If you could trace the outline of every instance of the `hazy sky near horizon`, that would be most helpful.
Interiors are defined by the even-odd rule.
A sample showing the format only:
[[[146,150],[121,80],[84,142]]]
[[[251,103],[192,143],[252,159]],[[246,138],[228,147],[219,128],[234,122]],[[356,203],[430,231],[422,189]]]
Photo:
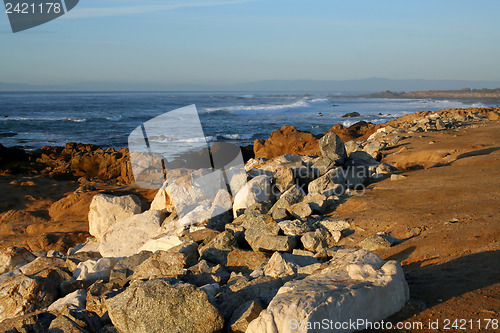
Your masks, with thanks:
[[[81,0],[78,6],[61,18],[24,32],[12,34],[5,12],[0,13],[0,81],[13,83],[54,84],[81,82],[166,83],[220,84],[272,79],[308,79],[331,80],[358,79],[370,77],[440,79],[500,80],[500,0],[390,1],[266,0]]]

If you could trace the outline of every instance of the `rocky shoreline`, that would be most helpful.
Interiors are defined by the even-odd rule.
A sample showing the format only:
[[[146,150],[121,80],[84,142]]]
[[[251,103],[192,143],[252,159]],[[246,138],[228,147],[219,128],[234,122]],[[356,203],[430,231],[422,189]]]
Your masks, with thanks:
[[[397,181],[407,177],[401,171],[443,165],[459,158],[456,153],[412,163],[405,141],[410,135],[439,132],[448,133],[500,118],[500,108],[469,108],[416,113],[379,125],[359,123],[347,128],[337,125],[320,137],[286,126],[272,133],[268,141],[256,140],[252,154],[245,153],[244,179],[233,177],[230,182],[235,191],[220,190],[211,203],[202,202],[182,213],[172,201],[198,197],[205,189],[196,185],[194,170],[181,174],[175,184],[166,184],[158,192],[127,188],[133,181],[127,150],[104,150],[93,145],[68,144],[64,147],[46,147],[32,155],[12,149],[0,149],[3,176],[29,174],[57,180],[70,179],[78,188],[66,196],[51,203],[47,223],[85,214],[90,236],[86,242],[72,247],[69,241],[59,247],[61,251],[49,250],[52,245],[25,248],[17,246],[4,247],[0,254],[0,326],[4,331],[165,332],[185,331],[200,332],[295,332],[292,322],[312,325],[327,317],[334,324],[362,318],[370,322],[377,322],[399,312],[410,299],[408,285],[400,261],[385,259],[370,251],[388,249],[419,235],[421,230],[409,230],[405,236],[397,238],[387,230],[366,235],[354,247],[344,244],[360,231],[353,222],[335,216],[337,208],[362,194],[367,186],[384,180]],[[70,214],[77,204],[84,206],[82,211]]]

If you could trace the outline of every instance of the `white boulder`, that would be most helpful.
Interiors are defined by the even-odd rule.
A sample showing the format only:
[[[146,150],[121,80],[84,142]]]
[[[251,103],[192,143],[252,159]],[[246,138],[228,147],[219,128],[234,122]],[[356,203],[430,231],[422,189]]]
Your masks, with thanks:
[[[79,289],[69,294],[53,303],[48,307],[47,311],[58,313],[66,307],[70,309],[85,309],[86,305],[87,291],[83,289]]]
[[[115,258],[102,258],[98,259],[92,259],[78,263],[77,267],[73,273],[73,278],[78,281],[78,280],[87,281],[108,280],[112,269],[115,265],[117,261]]]
[[[140,214],[135,215],[123,221],[117,223],[110,227],[106,233],[102,238],[99,248],[99,251],[103,257],[127,257],[137,253],[140,248],[155,235],[160,228],[161,223],[163,219],[163,215],[162,211],[150,210]]]
[[[254,178],[244,185],[242,189],[237,193],[234,199],[233,209],[233,213],[235,217],[237,216],[239,211],[247,208],[256,203],[262,202],[270,199],[272,193],[271,182],[271,178],[265,175],[263,175]]]
[[[268,308],[260,313],[259,317],[252,321],[247,328],[246,333],[279,333],[298,332],[298,325],[304,328],[299,332],[308,332],[319,331],[317,325],[323,322],[334,323],[347,323],[361,319],[365,322],[377,322],[399,311],[409,299],[409,290],[400,264],[394,260],[386,262],[373,253],[362,250],[340,250],[323,270],[316,272],[302,280],[297,280],[286,283],[269,304]],[[330,330],[337,332],[354,332],[350,327],[340,329],[333,326]],[[366,329],[365,325],[359,325],[356,330]]]
[[[103,194],[98,194],[93,197],[91,204],[88,217],[89,223],[89,233],[98,239],[100,239],[112,225],[122,220],[124,220],[132,216],[141,212],[141,206],[139,198],[133,195],[119,196],[115,196]]]

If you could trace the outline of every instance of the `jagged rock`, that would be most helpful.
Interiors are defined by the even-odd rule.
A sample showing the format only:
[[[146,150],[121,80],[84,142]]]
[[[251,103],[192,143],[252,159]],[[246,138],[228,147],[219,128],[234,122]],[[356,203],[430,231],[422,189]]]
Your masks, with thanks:
[[[135,215],[123,221],[117,223],[110,227],[103,237],[99,246],[99,251],[103,257],[126,257],[137,253],[142,246],[155,235],[159,228],[163,217],[161,211],[151,210],[143,213]]]
[[[392,174],[390,178],[391,181],[394,181],[403,179],[407,178],[407,176],[402,174]]]
[[[378,233],[367,238],[358,244],[363,250],[372,251],[382,248],[384,248],[391,247],[392,245],[400,243],[400,240],[396,238],[383,234]]]
[[[342,117],[346,118],[344,117],[360,117],[360,113],[358,112],[349,112],[351,113],[347,113],[342,116]]]
[[[224,284],[229,280],[230,275],[224,267],[224,266],[212,264],[202,259],[195,265],[188,268],[187,270],[189,274],[181,278],[184,279],[182,280],[197,286],[202,286],[216,283],[220,284]]]
[[[400,264],[395,261],[385,262],[377,256],[363,250],[338,252],[325,268],[303,279],[289,282],[282,287],[266,309],[253,321],[248,326],[246,333],[294,332],[298,329],[293,324],[319,322],[326,318],[333,323],[351,322],[361,318],[369,322],[377,322],[399,311],[409,299],[409,291]],[[345,332],[351,332],[355,329],[346,329]],[[360,330],[366,327],[356,327]]]
[[[324,195],[328,197],[334,195],[339,196],[343,194],[345,188],[343,185],[345,182],[345,176],[344,176],[341,168],[337,168],[331,170],[324,175],[313,181],[309,183],[308,187],[308,191],[310,194],[317,193]]]
[[[186,332],[216,332],[222,330],[224,323],[223,319],[217,310],[210,302],[205,292],[189,284],[180,284],[173,286],[161,279],[155,279],[136,283],[129,287],[123,292],[105,301],[112,322],[119,332],[126,333]]]
[[[103,281],[99,281],[88,287],[86,302],[86,310],[92,312],[105,319],[106,319],[107,315],[107,309],[105,303],[106,299],[113,297],[123,291],[122,286],[113,282],[105,283]]]
[[[161,237],[148,240],[139,250],[140,251],[156,252],[161,250],[166,251],[179,245],[183,244],[183,240],[180,237],[171,235],[165,235]]]
[[[73,274],[74,279],[78,281],[92,281],[94,282],[98,280],[109,280],[110,274],[112,269],[117,262],[115,258],[102,258],[100,259],[91,259],[84,262],[79,263]]]
[[[283,193],[285,192],[295,184],[294,174],[291,168],[281,168],[276,171],[276,172],[274,176],[275,178],[275,183],[276,187],[279,191]]]
[[[337,165],[341,165],[344,161],[347,156],[344,143],[340,137],[336,133],[332,132],[327,132],[319,141],[319,145],[320,151],[322,156],[328,158],[332,161]]]
[[[317,222],[317,224],[327,230],[331,233],[337,231],[341,232],[350,228],[350,224],[348,221],[344,220],[335,220],[325,219]]]
[[[379,151],[384,149],[386,144],[382,143],[378,141],[372,141],[363,147],[364,151],[373,157],[376,158],[377,154]]]
[[[256,269],[264,267],[269,259],[267,255],[261,252],[257,252],[245,250],[236,249],[231,251],[228,255],[227,260],[227,267],[239,269],[244,269],[252,271]]]
[[[233,213],[235,217],[241,214],[247,208],[254,204],[254,203],[263,202],[271,199],[272,190],[271,185],[271,179],[267,176],[263,175],[252,179],[237,193],[234,199],[233,209]]]
[[[352,140],[345,142],[345,147],[347,155],[350,156],[352,152],[362,151],[362,147],[360,144],[353,140]]]
[[[133,195],[120,196],[115,196],[104,194],[98,194],[93,197],[91,204],[88,217],[89,223],[89,233],[99,240],[100,240],[109,228],[114,224],[141,212],[141,204],[139,198]]]
[[[200,258],[204,259],[217,264],[226,264],[228,255],[231,251],[237,247],[237,243],[236,239],[232,233],[227,231],[224,231],[218,235],[204,246],[199,247]]]
[[[250,322],[257,318],[260,313],[263,309],[262,305],[258,301],[254,300],[245,303],[238,307],[234,312],[230,320],[228,325],[234,333],[244,333],[246,330]]]
[[[326,239],[331,236],[330,235],[327,231],[321,229],[317,229],[317,230],[313,232],[313,231],[305,233],[301,238],[301,241],[305,249],[313,252],[317,252],[323,248],[327,246]]]
[[[254,251],[261,251],[274,252],[274,251],[291,252],[296,246],[296,238],[292,236],[263,235],[255,238],[249,243]]]
[[[131,256],[118,261],[116,265],[112,269],[110,275],[110,280],[121,279],[126,279],[133,275],[136,269],[146,260],[154,254],[148,251],[142,251],[139,253]]]
[[[301,236],[310,231],[311,231],[311,228],[307,222],[304,222],[300,220],[294,220],[292,221],[283,221],[278,223],[278,225],[285,235],[294,236]]]
[[[139,265],[135,270],[134,274],[130,278],[131,280],[138,279],[148,279],[168,277],[175,277],[184,274],[184,268],[186,265],[186,256],[180,253],[162,251],[158,251]]]
[[[34,255],[24,247],[9,247],[0,250],[0,274],[6,273],[20,267],[36,259]]]
[[[70,333],[82,333],[89,332],[85,330],[71,319],[65,316],[60,316],[56,318],[51,322],[51,323],[48,330],[49,333],[57,333],[61,332]]]
[[[294,126],[284,126],[279,130],[273,131],[270,137],[266,141],[262,140],[255,140],[254,145],[255,158],[266,158],[271,159],[271,158],[287,154],[315,156],[319,155],[318,139],[316,139],[312,133],[299,131]]]
[[[283,280],[265,276],[261,276],[254,279],[249,279],[244,277],[240,277],[228,282],[226,286],[224,286],[222,292],[217,295],[214,301],[215,305],[221,312],[226,321],[229,321],[237,308],[243,304],[250,301],[257,301],[264,307],[266,307],[276,294],[278,290],[283,284]]]
[[[87,291],[82,289],[73,292],[58,300],[53,303],[48,307],[48,311],[55,313],[59,312],[65,307],[69,307],[77,309],[85,309],[86,305]]]
[[[9,319],[4,320],[0,324],[0,330],[7,333],[30,332],[47,332],[51,323],[56,317],[55,315],[49,312],[43,311],[37,311],[25,315],[19,316]]]
[[[375,170],[375,172],[378,174],[390,174],[398,170],[398,169],[393,166],[389,164],[383,163],[379,164]]]
[[[45,276],[47,277],[32,276],[32,277],[21,274],[12,277],[0,284],[0,322],[6,319],[26,314],[46,307],[53,303],[57,298],[58,294],[58,287],[61,282],[60,277],[54,269]]]
[[[335,161],[333,161],[327,157],[323,156],[317,159],[312,166],[312,168],[318,170],[319,176],[323,176],[325,174],[330,170],[335,167]]]
[[[256,213],[251,213],[253,214],[243,215],[238,219],[242,221],[241,225],[245,230],[245,239],[250,245],[256,237],[264,235],[278,235],[280,229],[277,223],[271,216],[267,215],[263,215]]]
[[[29,275],[35,275],[48,268],[54,268],[56,267],[61,268],[65,267],[65,260],[58,258],[40,257],[27,264],[23,266],[19,269],[22,274]]]
[[[300,219],[306,219],[312,214],[312,210],[309,204],[309,203],[304,202],[300,202],[300,203],[295,204],[290,207],[289,211],[295,218]]]
[[[446,126],[444,122],[440,119],[436,120],[436,128],[438,131],[441,130],[445,130],[446,128]]]
[[[100,320],[96,314],[83,309],[70,308],[66,307],[62,309],[61,315],[69,319],[74,323],[83,329],[84,332],[94,333],[98,333],[102,332],[102,324]]]
[[[265,267],[264,272],[266,276],[277,277],[281,277],[289,275],[300,274],[309,274],[320,267],[320,264],[316,258],[309,256],[305,256],[286,253],[275,252]]]
[[[376,166],[380,164],[378,161],[365,151],[358,151],[351,153],[349,156],[349,160],[346,164],[354,166],[361,165]]]
[[[303,202],[309,204],[309,205],[313,212],[315,212],[321,214],[325,213],[325,212],[328,207],[327,201],[327,197],[326,196],[319,193],[309,193],[303,200]]]
[[[292,205],[300,202],[305,196],[306,195],[302,188],[297,185],[293,186],[280,196],[280,197],[270,210],[270,213],[273,214],[275,210],[280,209],[289,209]]]
[[[67,256],[66,259],[65,264],[67,268],[70,272],[72,272],[76,269],[78,264],[82,262],[86,261],[90,259],[97,259],[101,258],[101,256],[99,252],[80,252],[78,253],[72,254]]]

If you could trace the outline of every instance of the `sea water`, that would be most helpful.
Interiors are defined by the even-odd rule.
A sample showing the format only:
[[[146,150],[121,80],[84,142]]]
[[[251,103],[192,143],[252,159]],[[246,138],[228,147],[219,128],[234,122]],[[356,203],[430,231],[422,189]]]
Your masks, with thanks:
[[[109,147],[118,148],[126,147],[128,135],[138,126],[151,119],[172,110],[193,104],[196,104],[205,137],[196,135],[189,139],[195,142],[227,141],[243,145],[252,144],[255,139],[267,139],[272,131],[279,129],[284,125],[291,125],[300,130],[319,134],[328,130],[335,124],[349,125],[362,120],[375,123],[379,123],[420,110],[437,110],[445,108],[466,107],[485,107],[482,103],[468,104],[458,101],[418,99],[380,99],[356,97],[337,92],[192,92],[60,92],[41,93],[30,92],[8,93],[0,93],[0,144],[10,147],[15,146],[31,150],[40,148],[45,145],[60,146],[67,142],[78,142],[95,144],[105,148]],[[348,112],[358,112],[362,116],[354,118],[341,117]]]

